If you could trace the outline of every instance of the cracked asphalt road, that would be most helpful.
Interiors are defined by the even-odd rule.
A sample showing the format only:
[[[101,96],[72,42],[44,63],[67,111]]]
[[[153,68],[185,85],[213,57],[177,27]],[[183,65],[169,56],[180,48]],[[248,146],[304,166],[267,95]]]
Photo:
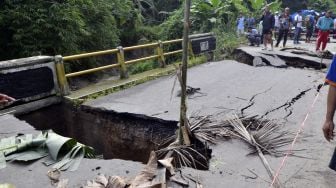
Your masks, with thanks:
[[[199,89],[204,95],[188,100],[188,114],[198,111],[202,114],[212,114],[223,110],[228,114],[233,113],[256,116],[274,120],[293,132],[297,130],[314,98],[318,85],[322,83],[324,78],[324,72],[311,69],[301,69],[289,67],[283,68],[269,66],[253,67],[233,61],[221,61],[201,65],[188,70],[188,85]],[[333,188],[336,184],[335,172],[328,169],[328,164],[335,146],[335,142],[330,144],[324,140],[321,129],[326,109],[326,99],[327,89],[323,86],[320,96],[294,149],[299,150],[295,154],[302,157],[290,157],[280,174],[280,180],[284,187],[307,188]],[[269,187],[269,178],[258,156],[246,156],[250,151],[247,145],[238,140],[229,140],[212,147],[213,152],[209,171],[200,171],[188,168],[182,170],[200,179],[204,187],[215,188],[231,187],[236,188],[259,188]],[[167,76],[144,84],[85,103],[85,105],[112,110],[119,112],[125,112],[150,116],[168,120],[178,120],[179,114],[179,99],[176,95],[179,89],[177,86],[171,100],[171,90],[173,86],[174,77]],[[95,177],[99,172],[111,175],[129,176],[139,173],[143,165],[137,162],[118,160],[86,160],[82,163],[78,172],[74,173],[66,172],[62,174],[62,178],[70,178],[70,187],[76,187]],[[7,182],[14,183],[19,187],[52,187],[46,175],[48,168],[38,162],[25,166],[9,162],[7,169],[0,170],[0,182]],[[35,132],[31,126],[28,130],[24,130],[27,124],[11,116],[0,116],[0,124],[5,124],[11,126],[22,124],[22,126],[12,127],[1,126],[0,133],[11,132]],[[273,169],[277,169],[282,159],[266,156]],[[93,170],[98,166],[103,168],[98,171]],[[0,136],[8,136],[8,133]]]
[[[201,88],[201,92],[207,95],[188,100],[188,110],[189,114],[198,110],[202,114],[212,114],[222,110],[228,113],[244,113],[244,115],[257,115],[266,119],[272,119],[294,132],[297,130],[314,98],[319,84],[323,83],[325,73],[319,70],[309,69],[301,69],[290,67],[280,69],[268,66],[255,67],[233,61],[220,61],[201,65],[189,70],[188,75],[188,85],[194,87]],[[323,137],[321,130],[326,106],[326,87],[324,87],[313,111],[309,118],[304,131],[294,149],[300,150],[297,154],[302,157],[290,157],[280,174],[280,179],[285,187],[335,187],[336,180],[335,173],[327,168],[332,153],[334,145],[326,142]],[[237,140],[230,140],[213,147],[213,154],[210,171],[198,171],[191,169],[184,170],[194,174],[199,174],[204,183],[205,187],[224,187],[228,186],[240,188],[247,187],[268,187],[269,185],[267,173],[259,160],[258,156],[246,156],[249,152],[248,147],[243,143]],[[172,100],[170,100],[170,94],[173,86],[174,78],[168,76],[135,87],[130,89],[106,96],[84,104],[92,107],[103,108],[120,112],[126,112],[150,116],[154,113],[156,117],[168,120],[178,120],[179,114],[179,99],[174,92]],[[267,157],[273,169],[278,169],[282,158]],[[256,176],[252,172],[257,174],[258,178],[247,178]]]

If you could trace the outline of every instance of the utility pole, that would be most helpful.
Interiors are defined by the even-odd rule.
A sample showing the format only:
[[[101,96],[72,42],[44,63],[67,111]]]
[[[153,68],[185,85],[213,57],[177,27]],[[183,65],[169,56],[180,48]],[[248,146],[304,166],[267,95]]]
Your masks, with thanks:
[[[180,115],[179,144],[181,144],[190,145],[189,130],[189,126],[187,118],[187,110],[186,99],[187,95],[186,91],[187,81],[187,75],[188,55],[189,34],[189,27],[190,21],[189,23],[190,12],[191,0],[185,0],[184,19],[183,41],[182,44],[183,49],[182,64],[182,69],[181,74],[182,72],[181,78],[182,76],[181,91],[181,96]]]

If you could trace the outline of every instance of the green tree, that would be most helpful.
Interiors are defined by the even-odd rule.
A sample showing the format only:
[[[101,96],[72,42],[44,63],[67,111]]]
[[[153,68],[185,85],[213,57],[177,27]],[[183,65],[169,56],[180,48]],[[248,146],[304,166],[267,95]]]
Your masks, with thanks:
[[[2,33],[0,41],[0,60],[23,57],[41,54],[48,55],[62,54],[63,55],[115,47],[119,44],[122,30],[118,27],[133,19],[131,10],[133,5],[131,1],[119,0],[51,0],[47,1],[43,0],[5,0],[0,3],[0,32]]]
[[[332,10],[335,14],[336,12],[336,2],[333,0],[308,0],[307,6],[309,9],[313,9],[320,12],[325,12],[329,10]]]

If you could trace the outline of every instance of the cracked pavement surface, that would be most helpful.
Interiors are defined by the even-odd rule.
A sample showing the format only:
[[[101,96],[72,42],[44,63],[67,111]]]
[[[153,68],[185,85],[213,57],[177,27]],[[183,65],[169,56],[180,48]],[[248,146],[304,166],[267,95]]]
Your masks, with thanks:
[[[267,119],[273,119],[278,123],[283,124],[286,129],[295,132],[304,118],[316,94],[318,85],[323,83],[325,73],[321,70],[292,68],[288,66],[279,68],[272,66],[261,66],[255,67],[233,61],[223,61],[204,64],[193,68],[188,71],[188,85],[199,89],[204,95],[188,100],[188,114],[198,111],[202,114],[212,114],[223,111],[229,114],[234,113],[261,117]],[[283,187],[334,188],[336,184],[335,172],[327,167],[336,143],[329,144],[324,140],[321,129],[326,109],[326,103],[327,87],[322,87],[321,93],[313,110],[309,117],[305,127],[294,148],[295,150],[299,150],[296,154],[303,157],[289,157],[279,177]],[[269,187],[269,177],[258,156],[246,156],[250,151],[247,145],[240,141],[235,139],[224,141],[215,146],[210,146],[213,150],[209,171],[203,171],[187,168],[183,169],[184,172],[200,179],[204,187],[217,188],[229,187],[236,188],[253,187],[251,188]],[[176,95],[179,89],[177,85],[171,101],[171,91],[175,77],[167,76],[83,104],[93,107],[104,108],[120,112],[125,112],[150,116],[168,120],[178,120],[180,98]],[[76,187],[95,177],[99,173],[104,173],[108,175],[133,176],[141,171],[143,165],[137,162],[120,160],[91,160],[85,159],[76,173],[67,172],[62,173],[62,178],[69,178],[69,187]],[[8,164],[7,168],[0,170],[0,182],[14,183],[18,187],[52,187],[46,175],[48,168],[38,162],[25,166],[13,163]],[[11,127],[0,126],[1,136],[7,136],[19,132],[23,133],[34,132],[32,127],[10,115],[0,116],[1,125],[7,125]],[[282,158],[277,158],[266,155],[272,168],[276,170],[279,166]],[[103,168],[94,171],[98,166]],[[17,127],[13,125],[22,125]]]
[[[224,111],[228,113],[243,113],[250,116],[257,115],[266,119],[273,119],[278,123],[282,124],[291,131],[296,132],[315,96],[318,85],[324,82],[325,71],[310,69],[302,69],[290,67],[280,69],[269,66],[254,67],[232,61],[220,61],[201,65],[188,70],[188,85],[199,88],[201,92],[206,93],[204,96],[188,100],[188,110],[189,114],[198,110],[202,114],[213,114],[219,111]],[[305,128],[294,148],[301,151],[296,154],[303,157],[290,157],[280,174],[280,180],[284,187],[334,187],[336,182],[335,173],[327,167],[332,154],[334,145],[326,142],[323,137],[321,129],[326,108],[326,87],[321,88],[321,94],[313,111],[310,115]],[[215,146],[210,146],[213,150],[210,171],[197,171],[193,169],[185,169],[186,172],[200,175],[205,187],[224,187],[228,185],[239,188],[248,187],[269,187],[267,172],[257,156],[246,156],[249,152],[248,147],[239,140],[229,140]],[[85,105],[112,110],[119,112],[126,112],[150,116],[154,113],[156,117],[168,120],[178,120],[179,106],[179,98],[174,94],[170,102],[170,95],[173,85],[174,77],[164,77],[135,87],[130,89],[106,96],[87,103]],[[282,159],[266,156],[273,169],[277,169]],[[253,173],[258,174],[257,179]]]

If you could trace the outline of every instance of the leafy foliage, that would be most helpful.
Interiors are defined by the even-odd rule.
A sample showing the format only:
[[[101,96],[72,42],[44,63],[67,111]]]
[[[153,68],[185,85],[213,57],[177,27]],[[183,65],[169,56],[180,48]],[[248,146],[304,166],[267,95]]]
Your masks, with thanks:
[[[220,27],[224,25],[229,26],[226,24],[234,24],[228,27],[234,27],[235,22],[231,21],[236,18],[240,13],[247,14],[255,14],[255,16],[259,16],[262,14],[262,10],[266,5],[270,6],[271,10],[276,11],[274,10],[279,10],[281,3],[277,0],[270,3],[264,0],[210,0],[206,1],[200,0],[196,0],[193,5],[191,9],[192,15],[192,22],[193,30],[199,32],[207,32],[212,31],[212,29]]]
[[[58,54],[67,55],[83,52],[114,48],[119,45],[128,46],[160,40],[167,40],[181,38],[183,29],[183,1],[179,0],[77,0],[5,0],[0,2],[0,30],[2,34],[0,38],[0,60],[10,59],[36,55],[54,55]],[[262,8],[269,2],[265,0],[193,0],[191,12],[191,33],[214,32],[218,35],[219,42],[226,43],[226,48],[234,48],[239,42],[234,43],[234,29],[235,20],[239,13],[260,15]],[[104,64],[113,62],[113,57],[103,57],[72,63],[66,68],[75,71],[94,66],[98,62]],[[271,2],[271,9],[278,10],[281,2],[279,0]],[[172,46],[170,50],[180,49],[180,46]]]
[[[109,48],[118,44],[121,31],[117,26],[125,23],[129,20],[134,20],[130,13],[132,3],[128,1],[114,0],[115,1],[103,0],[67,0],[61,1],[53,0],[49,1],[39,0],[6,0],[0,3],[0,32],[3,34],[0,40],[0,59],[6,59],[23,57],[41,54],[46,55],[65,54],[72,54],[84,51],[103,49]]]
[[[332,10],[335,14],[336,10],[336,2],[333,0],[308,0],[298,1],[286,0],[282,0],[283,4],[283,7],[289,7],[294,12],[303,9],[312,9],[321,12],[325,12],[328,10]]]
[[[329,10],[332,10],[335,14],[336,12],[336,2],[333,0],[308,0],[307,6],[308,8],[313,9],[320,12],[325,12]]]
[[[160,35],[161,35],[162,40],[171,39],[182,38],[183,26],[183,10],[184,9],[180,8],[176,10],[171,14],[171,15],[165,22],[160,25],[162,30],[161,31]]]
[[[159,67],[159,63],[155,61],[148,61],[141,63],[132,65],[128,68],[129,74],[135,74],[143,72],[154,69]]]

